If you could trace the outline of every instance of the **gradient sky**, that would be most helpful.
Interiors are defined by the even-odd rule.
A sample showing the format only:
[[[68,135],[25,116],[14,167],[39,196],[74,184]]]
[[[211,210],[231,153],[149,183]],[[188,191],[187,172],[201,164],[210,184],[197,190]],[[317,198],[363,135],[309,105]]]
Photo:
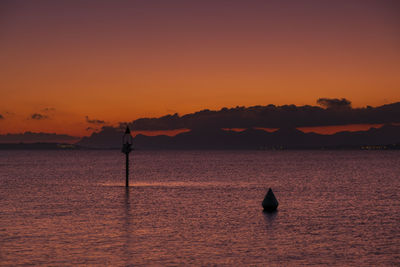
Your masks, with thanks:
[[[400,101],[400,1],[375,0],[309,1],[232,1],[51,1],[3,1],[0,4],[0,113],[0,134],[33,131],[53,132],[82,136],[91,133],[85,128],[101,125],[87,122],[86,115],[91,120],[103,120],[110,124],[178,112],[182,114],[207,108],[218,109],[225,107],[276,104],[314,104],[318,97],[344,97],[351,100],[356,107],[370,105],[374,106]]]

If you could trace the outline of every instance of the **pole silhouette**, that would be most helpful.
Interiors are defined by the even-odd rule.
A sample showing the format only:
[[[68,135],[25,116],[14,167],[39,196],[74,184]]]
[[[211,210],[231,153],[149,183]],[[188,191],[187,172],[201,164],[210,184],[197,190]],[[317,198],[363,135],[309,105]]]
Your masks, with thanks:
[[[132,150],[132,138],[130,130],[128,126],[127,125],[126,130],[123,136],[122,145],[122,154],[123,152],[126,156],[126,181],[125,185],[127,189],[129,186],[129,154]]]
[[[129,155],[130,154],[126,153],[126,187],[129,187]]]

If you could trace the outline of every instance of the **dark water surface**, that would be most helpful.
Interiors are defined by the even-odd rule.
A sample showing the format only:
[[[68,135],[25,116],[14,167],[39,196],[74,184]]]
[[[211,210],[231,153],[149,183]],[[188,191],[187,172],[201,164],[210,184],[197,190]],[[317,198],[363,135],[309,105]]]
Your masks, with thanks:
[[[133,176],[129,190],[124,189],[124,155],[117,151],[0,151],[0,265],[26,264],[59,266],[80,264],[121,266],[130,265],[251,265],[268,266],[330,265],[375,266],[400,265],[400,153],[395,151],[197,151],[133,152]],[[272,187],[280,203],[279,212],[272,214],[263,214],[261,203],[268,187]]]

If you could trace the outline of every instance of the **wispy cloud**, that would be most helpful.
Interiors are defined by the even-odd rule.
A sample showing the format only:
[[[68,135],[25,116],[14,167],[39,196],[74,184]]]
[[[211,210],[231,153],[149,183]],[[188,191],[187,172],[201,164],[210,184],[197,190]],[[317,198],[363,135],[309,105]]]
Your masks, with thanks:
[[[344,98],[339,99],[337,98],[320,98],[317,100],[317,104],[327,108],[351,108],[351,101],[348,100]]]
[[[37,120],[42,120],[50,118],[46,115],[38,113],[33,113],[30,117],[30,119]]]
[[[4,119],[4,117],[1,113],[0,115],[0,119]]]
[[[86,122],[92,124],[104,124],[107,123],[103,120],[95,119],[91,119],[87,116],[84,118],[86,118]]]

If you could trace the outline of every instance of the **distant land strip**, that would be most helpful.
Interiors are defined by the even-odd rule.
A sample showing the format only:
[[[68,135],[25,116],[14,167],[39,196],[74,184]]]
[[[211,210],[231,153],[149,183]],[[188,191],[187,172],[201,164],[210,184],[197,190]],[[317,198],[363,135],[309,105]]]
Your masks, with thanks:
[[[285,128],[270,132],[252,128],[241,131],[237,131],[218,129],[214,129],[192,130],[172,136],[161,135],[157,136],[147,136],[140,134],[133,138],[133,143],[134,149],[139,150],[241,150],[275,150],[298,149],[354,149],[375,150],[400,149],[400,126],[396,125],[387,124],[379,128],[372,128],[368,130],[352,132],[346,131],[333,134],[327,134],[305,133],[297,129]],[[97,133],[93,133],[90,137],[84,137],[80,141],[73,144],[49,142],[27,143],[0,143],[0,149],[5,150],[61,150],[106,149],[121,149],[123,131],[112,127],[108,127]]]

